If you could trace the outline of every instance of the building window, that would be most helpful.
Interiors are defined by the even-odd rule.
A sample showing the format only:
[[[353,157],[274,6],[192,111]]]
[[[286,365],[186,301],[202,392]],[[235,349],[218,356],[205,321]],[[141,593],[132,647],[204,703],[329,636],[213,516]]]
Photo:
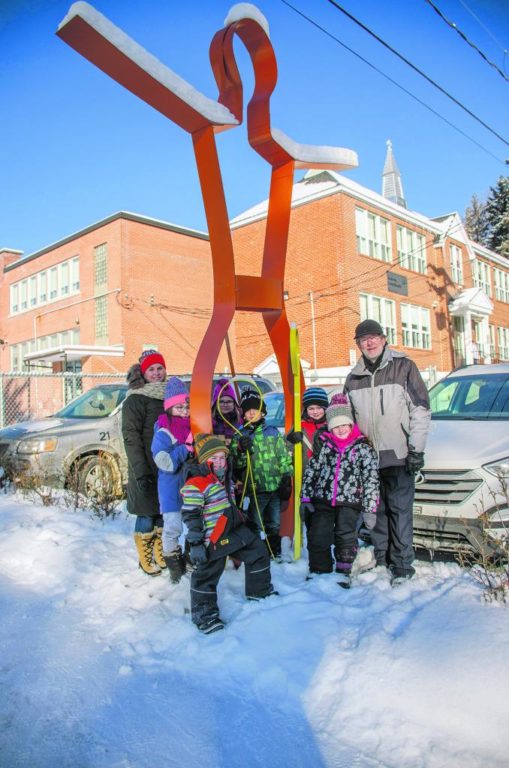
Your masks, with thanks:
[[[37,305],[38,296],[37,293],[37,276],[35,275],[30,278],[29,285],[29,302],[31,308]]]
[[[401,304],[401,315],[403,342],[403,346],[420,349],[431,349],[430,318],[430,314],[428,309],[423,307],[407,304]]]
[[[68,295],[70,290],[69,275],[69,262],[64,262],[59,265],[59,289],[60,296],[64,297]]]
[[[27,280],[23,280],[20,285],[20,297],[21,295],[20,307],[21,311],[27,310],[28,305],[28,300],[27,296],[28,290],[28,284]]]
[[[58,293],[58,267],[54,267],[50,269],[49,278],[49,293],[50,301],[57,299]]]
[[[360,320],[371,319],[376,320],[385,330],[388,342],[392,344],[396,343],[395,301],[374,295],[361,293],[359,297],[360,301]]]
[[[71,260],[71,288],[72,292],[79,292],[80,288],[79,263],[79,257],[76,257]]]
[[[495,328],[493,325],[489,324],[488,328],[489,332],[489,353],[491,358],[494,358],[495,354]]]
[[[15,284],[10,287],[10,297],[11,313],[14,314],[18,312],[19,308],[19,284]]]
[[[108,316],[107,311],[108,309],[106,296],[103,296],[95,299],[95,333],[96,341],[102,341],[107,340],[108,334]]]
[[[47,273],[48,272],[44,271],[39,273],[38,278],[38,303],[42,304],[46,303],[47,299]]]
[[[463,256],[462,251],[459,247],[455,245],[450,245],[450,252],[451,276],[454,283],[461,285],[463,284]]]
[[[19,345],[16,344],[10,347],[10,365],[11,371],[18,371],[20,368],[20,352]]]
[[[426,269],[425,237],[414,231],[401,226],[397,226],[397,249],[398,263],[404,268],[425,274]]]
[[[366,210],[357,208],[355,209],[356,228],[357,252],[382,261],[391,262],[392,258],[391,247],[391,230],[389,221]]]
[[[473,263],[473,280],[474,286],[482,289],[487,295],[491,297],[491,279],[490,268],[488,264],[476,259]]]
[[[94,248],[94,283],[96,288],[106,286],[108,274],[107,244],[102,244]]]
[[[507,303],[509,303],[509,272],[505,272],[504,270],[494,268],[495,296],[497,300]]]
[[[499,360],[504,361],[509,361],[509,328],[501,327],[497,327],[498,347],[498,354]]]

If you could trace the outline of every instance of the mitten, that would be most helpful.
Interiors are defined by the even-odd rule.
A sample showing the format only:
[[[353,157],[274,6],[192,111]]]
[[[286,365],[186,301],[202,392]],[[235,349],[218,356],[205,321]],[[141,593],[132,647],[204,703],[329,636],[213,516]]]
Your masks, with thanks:
[[[154,477],[147,475],[136,479],[137,486],[142,493],[147,494],[151,492],[154,486]]]
[[[363,512],[363,520],[365,528],[369,531],[373,530],[375,526],[376,522],[376,513],[372,512]]]
[[[286,436],[288,442],[294,445],[303,442],[303,435],[302,431],[296,431],[292,428]]]
[[[412,475],[416,475],[424,466],[424,452],[418,452],[413,450],[409,450],[406,460],[405,467],[407,472]]]
[[[286,501],[291,497],[292,489],[292,479],[290,475],[283,475],[279,486],[278,493],[279,497],[282,501]]]
[[[207,552],[206,548],[204,544],[195,544],[190,547],[190,555],[189,553],[190,560],[193,565],[199,565],[204,564],[207,560]]]
[[[315,510],[313,503],[309,501],[303,501],[300,506],[300,515],[303,522],[309,522],[310,519]]]
[[[238,445],[239,451],[243,453],[251,452],[253,444],[252,438],[248,435],[243,435],[239,438]]]

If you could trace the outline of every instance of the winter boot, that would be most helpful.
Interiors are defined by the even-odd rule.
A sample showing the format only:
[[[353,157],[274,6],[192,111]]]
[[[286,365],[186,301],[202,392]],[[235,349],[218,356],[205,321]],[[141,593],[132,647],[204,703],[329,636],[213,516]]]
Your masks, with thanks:
[[[224,629],[225,623],[218,617],[216,618],[211,618],[204,621],[201,624],[197,625],[200,631],[205,634],[211,634],[217,631]]]
[[[164,558],[163,552],[162,541],[162,537],[163,527],[155,527],[154,532],[155,536],[153,540],[153,558],[155,562],[160,569],[163,570],[167,568],[166,562]]]
[[[153,544],[154,532],[143,533],[136,532],[134,534],[134,539],[138,554],[139,560],[139,566],[148,576],[157,576],[161,574],[161,570],[153,561]]]
[[[186,570],[185,565],[185,561],[180,547],[176,547],[178,548],[168,555],[164,555],[164,559],[169,572],[170,580],[173,585],[179,583]]]

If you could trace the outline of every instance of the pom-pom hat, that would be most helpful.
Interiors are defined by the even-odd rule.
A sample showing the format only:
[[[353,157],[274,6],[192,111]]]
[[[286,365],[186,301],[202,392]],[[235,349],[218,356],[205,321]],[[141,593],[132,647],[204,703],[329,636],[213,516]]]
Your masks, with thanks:
[[[326,416],[328,427],[331,431],[335,427],[347,424],[353,425],[354,419],[350,402],[348,396],[344,394],[335,394],[332,398],[329,406],[326,411]]]
[[[165,361],[163,357],[158,351],[154,349],[145,350],[139,358],[139,362],[142,374],[145,374],[148,368],[156,364],[161,364],[166,370],[166,365]]]
[[[189,399],[189,392],[185,383],[177,377],[173,376],[166,382],[164,401],[164,410],[166,411],[176,405],[184,403]]]
[[[204,463],[216,453],[221,451],[228,455],[229,451],[223,440],[214,435],[206,434],[198,434],[195,438],[194,448],[199,463]]]

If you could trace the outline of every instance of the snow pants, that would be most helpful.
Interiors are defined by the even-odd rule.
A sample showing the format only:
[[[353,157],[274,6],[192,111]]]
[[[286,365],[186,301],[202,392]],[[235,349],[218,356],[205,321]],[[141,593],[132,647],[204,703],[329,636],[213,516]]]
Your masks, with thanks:
[[[308,545],[309,569],[310,573],[331,573],[334,565],[330,547],[334,544],[334,554],[337,572],[349,574],[357,552],[357,531],[361,510],[345,505],[333,507],[328,504],[320,502],[314,502],[315,510],[310,516],[310,525],[307,539]]]
[[[258,510],[256,506],[254,495],[250,498],[250,504],[247,513],[250,522],[254,528],[261,532],[262,530],[262,520],[270,549],[275,558],[281,554],[281,540],[279,532],[280,527],[281,507],[281,501],[277,491],[271,492],[262,491],[257,493],[256,498]]]
[[[227,555],[214,558],[210,558],[204,563],[195,567],[191,577],[191,611],[192,621],[199,627],[208,624],[209,620],[219,618],[219,611],[217,599],[217,585],[225,567]],[[256,536],[251,542],[232,552],[228,553],[230,557],[245,563],[245,591],[246,597],[254,599],[264,598],[273,592],[270,571],[270,562],[266,547],[262,540]]]
[[[396,576],[412,576],[415,572],[412,565],[414,559],[413,540],[413,505],[415,489],[415,477],[407,472],[404,467],[397,466],[380,469],[380,505],[377,511],[375,528],[371,532],[371,539],[374,546],[374,553],[378,565],[387,565]]]

